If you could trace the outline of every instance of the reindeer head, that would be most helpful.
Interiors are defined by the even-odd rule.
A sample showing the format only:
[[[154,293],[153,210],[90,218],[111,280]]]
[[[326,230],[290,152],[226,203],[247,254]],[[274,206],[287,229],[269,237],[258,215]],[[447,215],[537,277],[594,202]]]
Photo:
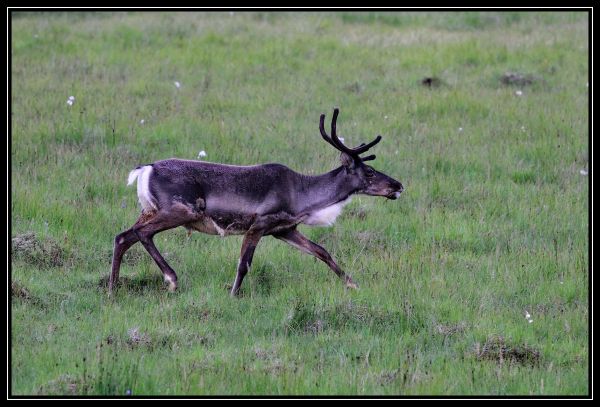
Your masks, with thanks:
[[[336,123],[339,109],[335,107],[331,124],[331,136],[327,135],[324,126],[325,113],[320,116],[320,122],[319,126],[322,137],[335,148],[341,152],[340,158],[349,182],[355,186],[359,193],[376,196],[383,196],[389,199],[397,199],[404,188],[400,182],[366,164],[366,161],[374,160],[377,156],[373,155],[359,157],[380,141],[382,137],[379,135],[371,142],[367,144],[362,143],[361,145],[355,148],[349,148],[343,144],[336,134]]]

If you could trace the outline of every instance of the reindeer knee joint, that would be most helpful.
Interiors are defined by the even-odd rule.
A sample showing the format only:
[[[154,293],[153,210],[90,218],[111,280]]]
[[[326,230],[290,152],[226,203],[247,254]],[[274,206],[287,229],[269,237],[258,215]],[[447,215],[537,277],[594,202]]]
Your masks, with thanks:
[[[148,239],[145,233],[142,232],[140,227],[134,227],[133,229],[133,233],[135,234],[139,241],[144,242],[148,241]]]
[[[119,234],[115,236],[114,243],[116,245],[121,245],[125,243],[125,239],[124,234]]]

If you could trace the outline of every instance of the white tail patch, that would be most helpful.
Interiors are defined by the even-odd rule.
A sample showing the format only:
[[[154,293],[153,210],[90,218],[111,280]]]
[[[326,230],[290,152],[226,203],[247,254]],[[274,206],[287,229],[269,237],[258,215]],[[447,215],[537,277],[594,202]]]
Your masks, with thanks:
[[[139,201],[141,205],[144,210],[149,209],[158,209],[150,192],[149,185],[149,179],[151,174],[153,170],[152,166],[144,166],[134,170],[130,172],[128,179],[128,185],[131,185],[137,178],[137,192]]]
[[[314,226],[329,226],[333,225],[336,219],[341,213],[343,208],[346,204],[350,202],[351,196],[346,199],[335,204],[316,211],[311,213],[307,219],[303,223],[307,225]]]
[[[128,178],[128,184],[126,185],[132,185],[138,177],[141,172],[142,172],[143,168],[144,167],[140,167],[130,172]]]

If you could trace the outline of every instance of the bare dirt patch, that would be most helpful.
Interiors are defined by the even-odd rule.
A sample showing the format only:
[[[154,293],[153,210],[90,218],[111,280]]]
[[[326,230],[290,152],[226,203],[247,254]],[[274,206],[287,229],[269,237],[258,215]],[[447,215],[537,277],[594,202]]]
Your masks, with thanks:
[[[513,344],[509,343],[501,336],[494,335],[494,336],[489,337],[483,345],[477,343],[475,353],[478,360],[491,360],[499,363],[503,363],[506,361],[512,363],[516,363],[524,365],[537,365],[540,360],[540,351],[526,344]]]
[[[86,393],[87,386],[81,378],[68,374],[64,374],[56,378],[39,387],[37,393],[40,395],[67,395],[72,396]]]
[[[141,346],[152,346],[152,341],[149,335],[145,334],[147,333],[140,332],[139,328],[133,328],[128,330],[127,334],[128,334],[127,344],[132,347]]]
[[[465,331],[468,325],[463,321],[456,324],[450,324],[446,325],[442,324],[436,324],[435,329],[436,333],[442,335],[446,337],[461,333]]]
[[[28,290],[24,287],[18,282],[16,281],[12,281],[11,284],[11,296],[14,298],[22,299],[24,300],[28,300],[32,298]]]
[[[32,305],[39,306],[43,308],[45,304],[41,299],[31,294],[29,290],[19,282],[12,280],[11,283],[11,295],[12,299],[25,302]]]
[[[60,267],[66,264],[71,255],[55,241],[49,238],[39,238],[34,232],[27,232],[12,238],[12,258],[21,260],[28,264],[41,268],[47,268]]]

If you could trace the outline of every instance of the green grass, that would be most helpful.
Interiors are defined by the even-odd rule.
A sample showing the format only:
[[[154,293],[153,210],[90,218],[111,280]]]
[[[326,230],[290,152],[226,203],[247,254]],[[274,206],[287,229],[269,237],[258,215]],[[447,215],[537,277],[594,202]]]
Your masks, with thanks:
[[[589,167],[587,13],[221,13],[21,13],[12,15],[11,106],[11,237],[36,234],[28,250],[13,242],[11,321],[11,394],[176,395],[253,394],[274,395],[332,394],[341,395],[584,395],[588,393],[588,218],[589,178],[579,173]],[[339,130],[351,145],[383,135],[373,166],[402,181],[406,190],[397,202],[363,196],[355,198],[333,228],[301,228],[311,239],[325,246],[361,288],[350,292],[325,265],[271,238],[261,241],[239,299],[231,299],[225,287],[233,282],[241,237],[219,238],[195,233],[189,240],[181,228],[157,235],[156,244],[179,275],[180,290],[167,293],[158,268],[139,244],[131,249],[121,270],[122,285],[112,299],[105,292],[114,236],[133,224],[139,212],[135,188],[125,186],[128,172],[138,165],[170,157],[194,159],[204,149],[210,161],[240,164],[279,162],[303,173],[318,174],[338,166],[337,153],[319,138],[318,116],[340,106]],[[492,353],[494,340],[512,350],[533,349],[538,356],[530,361]],[[499,79],[507,71],[535,77],[531,86],[505,86]],[[441,85],[431,89],[419,84],[426,75],[439,78]]]

